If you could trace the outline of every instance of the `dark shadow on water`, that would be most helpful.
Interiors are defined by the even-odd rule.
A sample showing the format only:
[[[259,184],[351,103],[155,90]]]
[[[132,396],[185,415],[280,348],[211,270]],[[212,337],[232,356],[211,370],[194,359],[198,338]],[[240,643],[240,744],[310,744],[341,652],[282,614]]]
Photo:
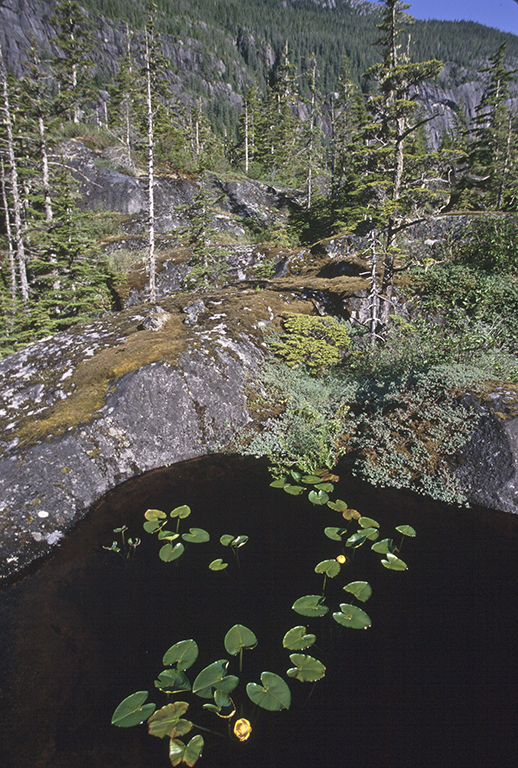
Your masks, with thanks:
[[[193,674],[212,661],[226,657],[223,634],[237,621],[256,631],[260,645],[245,655],[242,681],[257,680],[264,669],[283,675],[291,663],[281,641],[286,630],[301,623],[318,635],[312,653],[327,665],[327,676],[316,685],[290,680],[293,702],[289,712],[271,713],[255,709],[245,695],[236,695],[255,727],[249,743],[208,737],[200,768],[289,768],[293,766],[381,768],[515,768],[518,743],[517,712],[518,671],[517,634],[518,518],[487,510],[457,510],[407,493],[372,488],[354,480],[342,480],[337,495],[362,512],[379,520],[387,537],[394,525],[409,523],[418,530],[418,539],[405,542],[402,554],[411,569],[405,573],[385,571],[374,552],[358,550],[346,579],[367,578],[375,590],[365,608],[374,622],[370,631],[341,630],[332,619],[306,620],[289,609],[297,596],[318,592],[322,581],[312,571],[320,559],[337,555],[339,546],[322,535],[324,526],[341,524],[336,513],[269,487],[269,476],[261,462],[218,456],[186,462],[128,482],[108,494],[46,563],[0,594],[0,767],[5,768],[158,768],[169,765],[166,742],[148,736],[144,726],[122,730],[109,725],[113,710],[126,695],[144,689],[160,707],[166,700],[154,687],[165,649],[178,640],[194,637],[201,650]],[[143,513],[150,506],[168,511],[184,503],[193,509],[182,530],[192,525],[210,530],[211,543],[188,547],[178,563],[161,563],[156,538],[142,531]],[[101,547],[112,542],[112,529],[123,524],[143,540],[132,566]],[[241,572],[218,540],[222,533],[247,534],[251,541],[241,550]],[[195,722],[225,733],[226,724],[203,710],[197,697],[186,698],[194,701],[189,714]],[[344,573],[329,585],[328,598],[333,610],[345,600]],[[218,556],[230,561],[228,572],[210,573],[207,564]]]

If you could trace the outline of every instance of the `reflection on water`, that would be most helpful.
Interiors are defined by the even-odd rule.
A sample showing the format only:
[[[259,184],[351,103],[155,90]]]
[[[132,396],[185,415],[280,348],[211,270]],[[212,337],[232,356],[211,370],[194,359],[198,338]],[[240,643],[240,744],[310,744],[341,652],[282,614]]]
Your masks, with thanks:
[[[374,625],[368,632],[343,629],[301,617],[289,609],[296,597],[318,590],[319,580],[312,571],[321,558],[333,556],[332,543],[322,535],[323,526],[336,524],[336,513],[268,487],[269,479],[263,465],[249,460],[211,457],[153,472],[110,493],[68,539],[57,555],[0,594],[0,766],[13,768],[167,768],[167,743],[148,736],[144,727],[120,730],[109,725],[112,712],[125,695],[145,689],[159,706],[166,702],[153,686],[165,650],[177,640],[193,637],[201,648],[196,670],[225,655],[223,635],[236,622],[250,627],[259,637],[258,649],[245,653],[243,681],[258,680],[264,669],[284,675],[291,662],[281,646],[283,634],[292,626],[307,623],[318,639],[311,652],[327,665],[327,676],[316,685],[290,680],[293,702],[290,712],[271,713],[256,709],[244,695],[242,715],[252,721],[254,732],[245,743],[209,737],[199,768],[281,768],[295,766],[375,768],[514,768],[518,743],[517,715],[518,663],[516,634],[518,555],[518,519],[491,511],[453,509],[406,493],[372,489],[356,481],[343,482],[337,496],[381,523],[387,536],[392,526],[406,522],[417,529],[418,539],[405,543],[403,555],[410,568],[408,573],[388,572],[369,551],[357,551],[359,571],[351,571],[352,578],[367,577],[375,590],[367,608]],[[191,546],[177,563],[161,563],[156,538],[142,532],[143,511],[149,506],[169,511],[186,502],[193,510],[187,524],[208,529],[212,536],[210,544]],[[216,557],[229,556],[217,542],[222,533],[247,534],[251,539],[241,552],[241,576],[232,562],[227,572],[211,573],[207,564]],[[123,524],[144,540],[131,567],[101,546],[112,544],[112,529]],[[214,726],[215,718],[196,704],[195,722]],[[336,605],[345,598],[340,585],[329,583],[330,604]],[[372,563],[365,572],[361,558]],[[224,734],[223,720],[215,725]]]

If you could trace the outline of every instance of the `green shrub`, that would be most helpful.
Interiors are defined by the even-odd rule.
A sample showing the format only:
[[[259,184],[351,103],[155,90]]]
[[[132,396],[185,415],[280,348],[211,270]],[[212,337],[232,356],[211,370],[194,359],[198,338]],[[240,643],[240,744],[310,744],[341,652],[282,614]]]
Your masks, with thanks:
[[[288,313],[283,324],[283,331],[279,341],[270,342],[270,348],[290,366],[296,368],[303,364],[313,373],[319,373],[329,367],[337,364],[343,357],[350,344],[351,339],[346,325],[335,318],[327,316],[323,317],[294,313]]]

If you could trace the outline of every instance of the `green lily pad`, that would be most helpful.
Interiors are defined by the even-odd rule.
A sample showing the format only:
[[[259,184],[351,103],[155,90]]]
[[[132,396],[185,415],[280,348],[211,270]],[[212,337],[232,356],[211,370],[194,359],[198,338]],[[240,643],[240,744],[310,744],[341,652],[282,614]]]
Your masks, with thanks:
[[[277,488],[282,488],[286,485],[286,481],[287,482],[285,478],[280,478],[270,483],[270,487]]]
[[[336,559],[329,559],[319,562],[314,569],[316,573],[325,573],[329,578],[333,578],[338,575],[341,569],[339,564]]]
[[[292,470],[291,469],[290,474],[293,480],[297,481],[295,482],[300,482],[302,478],[302,473],[298,471],[294,470]]]
[[[189,680],[183,671],[176,669],[166,669],[160,673],[155,683],[155,687],[167,693],[173,693],[183,691],[188,691],[192,688]]]
[[[358,532],[351,535],[346,541],[346,546],[352,548],[357,548],[363,544],[367,539],[367,535],[363,532]]]
[[[271,711],[279,711],[283,709],[289,709],[291,702],[291,693],[289,688],[284,680],[274,673],[265,671],[261,675],[262,686],[253,682],[248,683],[246,687],[247,694],[252,702],[265,709]]]
[[[382,554],[386,554],[390,552],[392,553],[397,549],[392,539],[387,538],[379,541],[372,545],[371,549],[376,552]]]
[[[306,634],[307,627],[303,626],[296,626],[289,630],[285,635],[283,639],[283,646],[291,650],[302,650],[309,647],[315,643],[317,637],[313,634]]]
[[[340,612],[333,613],[333,617],[337,623],[350,628],[361,629],[365,629],[371,626],[372,623],[370,617],[360,608],[354,605],[342,603],[344,604],[340,604]]]
[[[143,527],[145,531],[152,534],[157,532],[161,530],[161,525],[158,521],[154,520],[150,521],[148,521],[144,522]]]
[[[335,500],[337,501],[330,501],[327,503],[328,507],[336,511],[338,511],[342,513],[346,511],[348,509],[348,505],[343,501],[339,499]]]
[[[292,653],[290,657],[291,662],[296,666],[287,670],[287,676],[295,678],[303,682],[309,681],[312,682],[320,679],[325,676],[326,668],[319,660],[311,656],[297,653]]]
[[[213,689],[218,688],[225,677],[228,666],[228,660],[222,659],[211,664],[205,668],[199,673],[194,682],[192,688],[193,693],[203,698],[212,698],[213,694]]]
[[[324,533],[329,539],[342,542],[342,536],[347,532],[345,528],[339,527],[327,527],[324,529]]]
[[[163,511],[155,509],[148,509],[144,514],[146,520],[150,521],[163,520],[167,518],[167,515]]]
[[[158,534],[158,540],[162,540],[166,539],[170,541],[173,541],[179,538],[179,534],[165,529],[160,529],[159,533]]]
[[[245,535],[239,535],[231,542],[231,546],[235,549],[239,548],[246,544],[249,539],[249,537]]]
[[[168,704],[158,710],[149,718],[148,725],[148,730],[149,734],[160,738],[167,736],[171,738],[184,735],[192,729],[193,723],[182,718],[189,706],[187,702],[179,701],[177,702]]]
[[[349,583],[343,587],[344,590],[349,592],[362,602],[366,602],[372,594],[372,587],[368,582],[364,581],[355,581]]]
[[[179,542],[173,546],[169,543],[165,544],[159,551],[159,557],[165,562],[170,562],[175,560],[180,557],[183,553],[185,548],[181,542]]]
[[[170,518],[177,518],[184,519],[190,515],[191,511],[190,507],[186,505],[182,505],[172,510],[170,514]]]
[[[251,649],[255,648],[258,642],[257,638],[253,631],[240,624],[235,624],[226,634],[224,640],[225,650],[231,655],[237,655],[241,649]]]
[[[323,491],[327,493],[332,493],[334,489],[334,485],[332,483],[328,482],[321,482],[315,486],[317,489]]]
[[[217,683],[216,691],[217,689],[227,694],[229,694],[236,688],[239,683],[239,678],[234,675],[226,675],[221,681]]]
[[[316,505],[325,505],[329,501],[329,497],[327,493],[323,490],[313,490],[309,492],[308,497],[310,502]]]
[[[358,521],[359,525],[363,528],[379,528],[380,526],[379,522],[369,517],[361,516]]]
[[[306,475],[301,478],[301,479],[303,483],[316,485],[317,484],[321,484],[322,480],[322,478],[316,475]]]
[[[301,615],[312,617],[323,616],[328,613],[329,609],[323,602],[324,598],[320,595],[306,595],[297,599],[292,606],[292,609]]]
[[[200,757],[202,753],[204,745],[204,738],[200,735],[195,735],[186,746],[180,739],[171,739],[169,747],[169,758],[173,767],[178,766],[182,761],[190,768],[192,768]]]
[[[220,542],[223,546],[227,546],[231,544],[235,537],[233,535],[229,534],[225,534],[220,537]]]
[[[218,558],[214,560],[209,564],[209,569],[215,571],[220,571],[225,569],[229,565],[220,558]]]
[[[410,537],[414,537],[417,535],[415,530],[412,526],[408,525],[402,525],[400,526],[396,526],[395,530],[402,534],[402,535]]]
[[[199,528],[191,527],[188,533],[184,533],[182,536],[183,540],[189,543],[204,543],[210,540],[210,534],[206,530]]]
[[[291,495],[299,495],[305,491],[306,489],[302,486],[296,485],[286,484],[282,487],[284,491]]]
[[[368,540],[375,541],[379,538],[379,532],[377,528],[373,527],[364,527],[360,533],[366,536]]]
[[[394,570],[401,571],[408,570],[407,564],[402,560],[392,553],[388,552],[386,558],[387,559],[382,559],[381,562],[386,568]]]
[[[144,703],[148,697],[148,691],[138,691],[124,699],[117,707],[112,715],[111,724],[120,727],[131,727],[140,724],[146,720],[152,715],[156,708],[155,703]]]
[[[178,670],[185,670],[192,666],[198,656],[199,650],[196,641],[192,639],[188,639],[186,640],[180,641],[171,646],[165,653],[162,660],[163,664],[167,666],[175,664]]]

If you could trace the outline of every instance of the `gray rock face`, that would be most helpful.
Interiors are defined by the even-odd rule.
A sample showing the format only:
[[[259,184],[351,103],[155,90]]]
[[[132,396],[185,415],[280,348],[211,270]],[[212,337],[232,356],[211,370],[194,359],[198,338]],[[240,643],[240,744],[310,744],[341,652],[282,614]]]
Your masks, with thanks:
[[[499,387],[489,394],[482,402],[472,396],[466,396],[463,402],[474,407],[482,416],[471,438],[462,451],[459,466],[456,473],[464,487],[468,489],[467,498],[471,503],[516,514],[518,509],[518,394],[514,389]]]
[[[0,419],[3,439],[0,446],[0,579],[47,553],[102,494],[119,483],[151,469],[209,453],[217,449],[250,420],[244,388],[262,354],[258,345],[244,334],[230,339],[219,315],[194,332],[189,330],[178,307],[147,308],[125,313],[124,324],[116,328],[103,320],[40,342],[0,361],[0,379],[8,384],[0,395]],[[87,390],[101,386],[100,399],[90,401],[85,410],[80,391],[84,384]],[[208,300],[205,307],[212,317],[218,313]],[[160,353],[149,354],[154,344],[160,345]],[[180,346],[181,326],[186,330]],[[130,359],[133,346],[137,359]],[[176,356],[170,353],[176,343]]]

